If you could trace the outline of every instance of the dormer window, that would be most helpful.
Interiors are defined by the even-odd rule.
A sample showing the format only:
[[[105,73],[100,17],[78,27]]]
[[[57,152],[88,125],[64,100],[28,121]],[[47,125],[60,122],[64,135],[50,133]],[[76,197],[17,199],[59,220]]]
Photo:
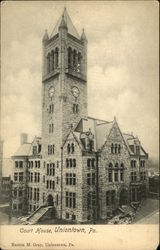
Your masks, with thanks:
[[[37,153],[37,146],[33,146],[33,155],[36,155]]]

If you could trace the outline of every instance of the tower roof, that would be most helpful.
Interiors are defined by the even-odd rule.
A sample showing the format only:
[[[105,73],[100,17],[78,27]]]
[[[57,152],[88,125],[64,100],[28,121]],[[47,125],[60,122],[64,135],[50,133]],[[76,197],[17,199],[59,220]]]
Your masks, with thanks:
[[[60,30],[58,30],[62,20],[63,17],[64,19],[64,20],[66,24],[68,29],[68,33],[77,38],[78,39],[80,39],[80,37],[77,31],[72,22],[70,17],[69,16],[67,11],[65,7],[63,14],[58,21],[56,25],[51,34],[50,38],[56,35],[59,31]]]

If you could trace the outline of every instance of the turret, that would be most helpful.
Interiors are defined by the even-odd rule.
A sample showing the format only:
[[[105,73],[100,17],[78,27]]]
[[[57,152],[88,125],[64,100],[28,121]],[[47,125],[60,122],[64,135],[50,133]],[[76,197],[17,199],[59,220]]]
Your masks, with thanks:
[[[84,31],[84,28],[83,28],[81,36],[81,40],[86,43],[88,42]]]
[[[60,32],[61,29],[65,29],[68,30],[67,25],[64,19],[64,13],[62,16],[61,22],[58,28]]]
[[[47,30],[45,30],[45,33],[42,40],[43,44],[47,41],[49,40],[47,39],[49,39]]]

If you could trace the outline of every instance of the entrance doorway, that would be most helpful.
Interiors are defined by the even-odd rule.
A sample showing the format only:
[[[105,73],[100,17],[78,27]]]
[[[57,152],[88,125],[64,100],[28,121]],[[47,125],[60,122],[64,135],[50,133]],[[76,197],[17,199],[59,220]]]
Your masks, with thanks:
[[[120,201],[119,202],[120,206],[125,205],[129,204],[128,203],[128,191],[126,189],[122,189],[120,193]]]
[[[47,198],[47,205],[50,206],[54,206],[53,197],[50,193]]]

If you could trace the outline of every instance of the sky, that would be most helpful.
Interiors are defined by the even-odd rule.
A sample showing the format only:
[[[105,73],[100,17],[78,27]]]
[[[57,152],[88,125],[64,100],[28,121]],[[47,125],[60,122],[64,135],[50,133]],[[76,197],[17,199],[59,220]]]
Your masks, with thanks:
[[[4,142],[4,157],[10,157],[17,149],[20,144],[20,133],[24,132],[29,134],[29,142],[33,139],[35,135],[41,135],[41,89],[42,85],[41,81],[42,75],[42,38],[46,28],[50,35],[62,13],[65,6],[80,36],[84,27],[88,42],[88,115],[109,121],[113,120],[115,115],[122,132],[132,133],[138,137],[151,158],[158,160],[159,148],[159,109],[158,105],[159,101],[158,68],[158,2],[154,1],[100,1],[76,2],[36,1],[4,1],[1,7],[1,123],[1,131]]]

